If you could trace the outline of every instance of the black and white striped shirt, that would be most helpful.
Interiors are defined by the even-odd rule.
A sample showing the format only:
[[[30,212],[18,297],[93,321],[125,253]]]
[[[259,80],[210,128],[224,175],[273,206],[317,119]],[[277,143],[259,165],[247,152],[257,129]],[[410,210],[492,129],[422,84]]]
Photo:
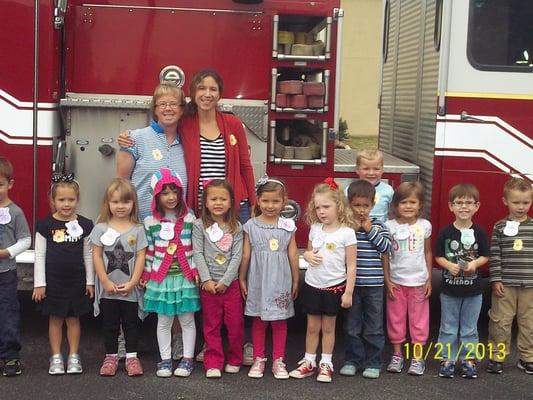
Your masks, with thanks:
[[[225,179],[226,169],[226,163],[225,146],[223,137],[220,134],[215,140],[210,140],[200,135],[200,146],[201,156],[200,169],[199,182],[198,201],[200,206],[202,205],[203,183],[204,180],[213,179]]]

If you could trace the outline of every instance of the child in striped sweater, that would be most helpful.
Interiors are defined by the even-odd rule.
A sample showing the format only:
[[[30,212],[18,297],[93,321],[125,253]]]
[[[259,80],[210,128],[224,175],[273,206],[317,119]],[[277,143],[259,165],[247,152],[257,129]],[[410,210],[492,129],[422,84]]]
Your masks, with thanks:
[[[384,277],[382,263],[382,257],[388,255],[391,245],[390,235],[383,222],[376,218],[371,218],[370,213],[375,204],[375,197],[376,191],[374,185],[365,180],[359,180],[352,183],[348,189],[348,200],[354,216],[357,242],[357,275],[353,292],[352,307],[348,310],[345,322],[345,330],[347,338],[347,345],[345,355],[345,362],[340,371],[340,375],[351,376],[356,374],[357,369],[363,369],[363,378],[378,378],[380,374],[384,344],[383,317],[383,297]]]
[[[145,218],[144,222],[148,245],[145,269],[140,284],[146,288],[144,296],[144,308],[146,312],[158,313],[157,336],[161,360],[157,365],[156,376],[161,377],[170,377],[172,373],[171,340],[171,328],[176,315],[181,326],[183,341],[183,356],[173,375],[185,377],[189,376],[193,369],[193,361],[196,333],[194,314],[200,307],[198,288],[198,273],[193,263],[191,238],[194,215],[186,206],[182,182],[179,176],[169,169],[163,168],[154,174],[151,180],[151,187],[153,198],[151,206],[152,215]]]

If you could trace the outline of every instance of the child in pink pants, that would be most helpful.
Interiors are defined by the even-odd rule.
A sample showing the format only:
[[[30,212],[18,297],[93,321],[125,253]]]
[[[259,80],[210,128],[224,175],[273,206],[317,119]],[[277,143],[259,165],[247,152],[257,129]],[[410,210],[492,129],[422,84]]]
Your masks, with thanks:
[[[389,338],[393,346],[393,354],[386,371],[400,373],[404,364],[404,357],[402,353],[402,346],[406,340],[406,325],[408,322],[411,344],[406,354],[413,354],[408,372],[412,375],[422,375],[425,370],[425,363],[423,359],[423,347],[426,343],[429,332],[429,297],[431,293],[431,273],[432,263],[431,240],[431,225],[429,221],[419,217],[424,202],[422,185],[417,182],[403,182],[395,191],[392,202],[395,218],[386,222],[392,238],[392,249],[390,260],[386,258],[383,263],[387,295],[387,330]]]

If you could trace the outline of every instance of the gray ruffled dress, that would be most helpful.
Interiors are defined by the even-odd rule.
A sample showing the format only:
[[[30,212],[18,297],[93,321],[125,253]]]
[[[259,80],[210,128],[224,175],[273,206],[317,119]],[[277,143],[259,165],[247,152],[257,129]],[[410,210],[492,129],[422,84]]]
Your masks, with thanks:
[[[243,227],[244,231],[248,234],[251,245],[251,253],[247,279],[248,293],[245,308],[245,315],[259,317],[265,321],[284,320],[294,316],[294,304],[291,296],[292,278],[287,249],[292,236],[296,229],[292,221],[280,217],[278,225],[266,224],[255,218],[250,219]]]

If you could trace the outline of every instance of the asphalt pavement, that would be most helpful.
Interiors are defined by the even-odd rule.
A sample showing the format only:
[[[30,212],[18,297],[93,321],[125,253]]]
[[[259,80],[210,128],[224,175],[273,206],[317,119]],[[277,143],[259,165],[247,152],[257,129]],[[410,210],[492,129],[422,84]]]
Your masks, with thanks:
[[[0,377],[0,400],[37,399],[41,400],[78,399],[102,400],[107,399],[152,399],[181,400],[220,399],[328,399],[457,399],[472,398],[478,400],[501,399],[533,399],[533,375],[527,375],[516,368],[517,356],[514,348],[502,375],[492,375],[485,372],[487,360],[483,360],[480,366],[478,379],[466,380],[457,375],[454,379],[444,379],[437,376],[438,361],[434,359],[436,348],[432,348],[427,354],[427,371],[422,377],[409,376],[405,373],[394,374],[383,372],[378,380],[363,379],[360,373],[351,378],[343,377],[335,372],[333,382],[329,384],[319,383],[312,377],[301,380],[292,379],[284,381],[275,381],[270,372],[268,363],[264,379],[251,379],[246,376],[248,368],[244,368],[236,375],[223,374],[223,378],[216,380],[206,380],[201,362],[196,364],[195,372],[188,378],[159,378],[155,376],[155,363],[159,361],[155,330],[155,317],[144,322],[139,355],[145,370],[144,377],[132,378],[127,376],[121,363],[116,377],[102,378],[97,374],[103,357],[103,342],[100,330],[100,320],[89,317],[82,318],[82,339],[80,352],[85,373],[75,376],[70,375],[54,376],[48,375],[49,348],[47,334],[47,319],[37,313],[28,292],[20,292],[22,311],[21,327],[23,348],[22,355],[23,375],[13,378]],[[287,347],[287,367],[292,370],[303,354],[305,338],[305,318],[300,316],[290,320]],[[433,297],[431,337],[434,344],[438,333],[438,299]],[[341,367],[343,350],[343,333],[339,328],[334,360],[337,371]],[[486,305],[480,318],[480,329],[481,343],[486,344]],[[386,346],[385,360],[390,356],[390,346]],[[68,350],[64,344],[64,353]]]

